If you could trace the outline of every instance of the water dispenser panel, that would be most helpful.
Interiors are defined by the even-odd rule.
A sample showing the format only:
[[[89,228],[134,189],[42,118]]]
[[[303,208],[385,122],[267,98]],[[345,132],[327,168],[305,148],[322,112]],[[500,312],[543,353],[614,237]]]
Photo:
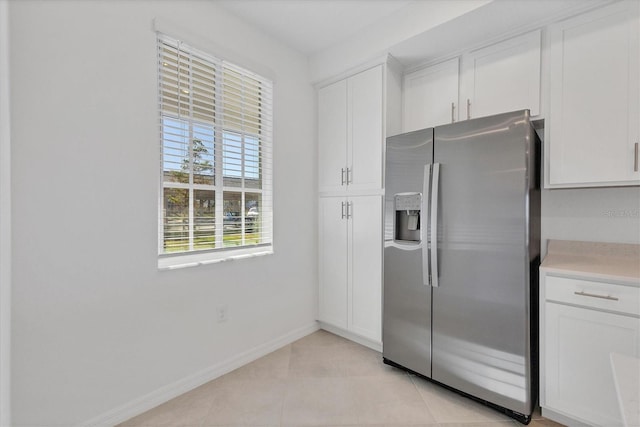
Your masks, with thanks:
[[[420,217],[422,201],[422,193],[402,193],[395,195],[394,199],[395,211],[395,223],[394,240],[419,242],[421,241],[420,228]]]
[[[412,193],[410,194],[403,194],[395,196],[395,207],[396,211],[401,210],[421,211],[421,204],[422,200],[421,193]]]

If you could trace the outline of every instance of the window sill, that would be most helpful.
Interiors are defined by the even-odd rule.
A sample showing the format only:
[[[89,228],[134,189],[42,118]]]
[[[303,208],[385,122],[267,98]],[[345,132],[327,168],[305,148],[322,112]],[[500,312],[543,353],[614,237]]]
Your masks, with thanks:
[[[232,249],[221,251],[197,253],[190,253],[178,255],[160,256],[158,259],[158,270],[172,270],[199,266],[244,259],[274,254],[272,245],[269,245],[256,247],[236,249]]]

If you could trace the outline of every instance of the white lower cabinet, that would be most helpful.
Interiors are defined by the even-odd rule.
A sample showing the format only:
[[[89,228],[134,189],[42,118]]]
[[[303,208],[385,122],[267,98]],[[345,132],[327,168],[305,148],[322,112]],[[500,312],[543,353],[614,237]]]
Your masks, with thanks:
[[[382,196],[331,197],[321,197],[319,203],[319,320],[323,322],[377,343],[381,341],[381,293],[382,271]]]
[[[610,360],[611,353],[640,357],[640,320],[637,315],[640,302],[640,291],[639,287],[548,275],[542,275],[542,293],[541,316],[543,327],[541,331],[541,405],[545,416],[550,416],[544,412],[549,411],[580,423],[597,426],[622,426],[622,420]]]
[[[347,243],[348,227],[345,218],[345,207],[346,199],[342,197],[320,197],[319,202],[319,319],[342,329],[347,329],[347,318],[348,304],[347,297],[348,247]]]

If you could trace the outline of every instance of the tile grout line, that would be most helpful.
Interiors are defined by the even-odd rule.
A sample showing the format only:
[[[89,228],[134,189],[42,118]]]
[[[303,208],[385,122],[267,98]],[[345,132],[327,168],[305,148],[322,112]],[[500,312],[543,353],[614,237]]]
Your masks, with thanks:
[[[434,426],[439,426],[442,424],[436,418],[432,412],[430,407],[425,397],[420,391],[415,381],[414,382],[414,378],[418,378],[417,376],[411,375],[407,373],[407,377],[408,376],[410,381],[418,394],[425,405],[427,409],[427,411],[435,422]]]

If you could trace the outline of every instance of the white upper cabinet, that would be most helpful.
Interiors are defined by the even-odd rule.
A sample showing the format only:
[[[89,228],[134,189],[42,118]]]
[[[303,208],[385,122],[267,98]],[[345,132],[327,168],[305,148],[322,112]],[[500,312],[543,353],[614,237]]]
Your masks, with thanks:
[[[383,130],[383,66],[378,66],[348,79],[348,140],[347,147],[348,187],[349,191],[372,189],[378,189],[382,187],[382,171],[384,135]]]
[[[320,191],[325,191],[341,189],[345,182],[347,147],[347,81],[343,80],[318,90],[318,104],[319,126],[318,130],[319,146],[319,179]]]
[[[382,185],[383,137],[383,66],[379,65],[318,90],[319,161],[319,192],[341,192],[370,189],[380,189]]]
[[[523,109],[530,109],[532,117],[540,114],[541,76],[541,31],[537,30],[490,46],[472,51],[456,58],[409,73],[404,76],[403,97],[403,130],[409,131],[451,123],[459,120],[463,120]]]
[[[638,64],[640,54],[638,1],[622,1],[553,25],[549,28],[550,50],[550,98],[547,143],[546,173],[545,180],[546,187],[579,187],[625,185],[640,185],[638,146],[640,135],[640,70]]]
[[[405,75],[403,81],[403,130],[407,132],[454,122],[458,120],[459,76],[459,59],[455,58]]]
[[[461,111],[461,119],[477,118],[516,110],[529,109],[532,117],[540,114],[540,85],[541,31],[537,30],[481,49],[474,50],[462,57],[461,95],[460,99]]]

